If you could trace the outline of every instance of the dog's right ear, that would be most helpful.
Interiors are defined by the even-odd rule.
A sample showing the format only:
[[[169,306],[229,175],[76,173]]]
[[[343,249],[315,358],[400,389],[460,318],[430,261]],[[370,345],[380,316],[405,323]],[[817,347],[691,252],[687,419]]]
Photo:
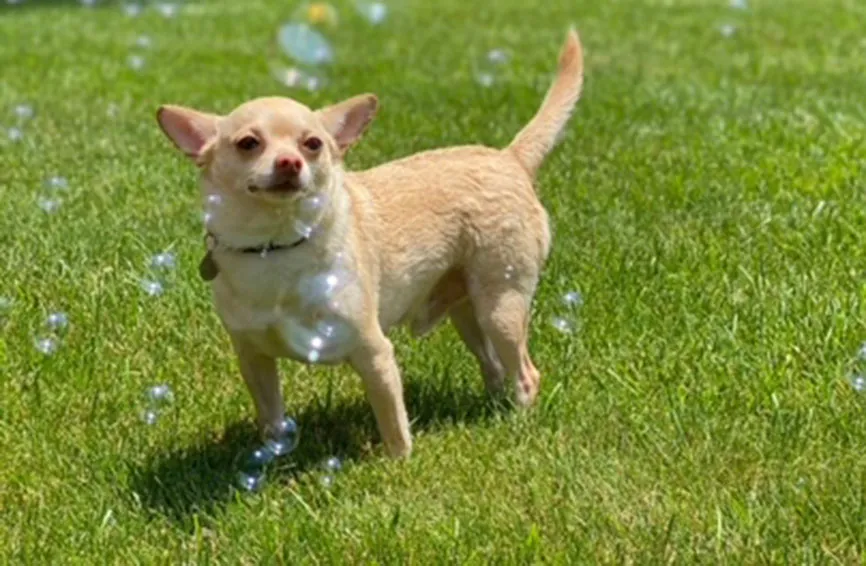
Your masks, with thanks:
[[[184,107],[169,105],[164,105],[157,111],[157,119],[161,128],[168,138],[183,152],[189,157],[197,161],[211,142],[215,140],[218,132],[218,124],[220,117],[212,114],[203,113]]]

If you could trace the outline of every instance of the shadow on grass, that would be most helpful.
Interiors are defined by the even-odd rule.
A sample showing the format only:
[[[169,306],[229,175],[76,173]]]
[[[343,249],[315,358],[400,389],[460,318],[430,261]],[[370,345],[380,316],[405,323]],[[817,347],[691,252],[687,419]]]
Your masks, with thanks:
[[[146,508],[188,526],[193,514],[209,515],[223,507],[240,494],[235,486],[243,460],[258,441],[255,429],[251,421],[230,425],[221,439],[206,441],[171,453],[159,455],[132,474],[131,488],[140,498]],[[328,456],[337,455],[344,461],[357,461],[371,452],[371,442],[378,437],[370,408],[365,398],[361,397],[336,405],[317,403],[309,406],[295,416],[301,434],[298,446],[292,454],[267,470],[267,483],[286,483],[319,468]],[[414,432],[434,429],[451,424],[483,421],[508,409],[505,405],[493,400],[485,393],[459,385],[417,383],[405,382],[405,394]]]

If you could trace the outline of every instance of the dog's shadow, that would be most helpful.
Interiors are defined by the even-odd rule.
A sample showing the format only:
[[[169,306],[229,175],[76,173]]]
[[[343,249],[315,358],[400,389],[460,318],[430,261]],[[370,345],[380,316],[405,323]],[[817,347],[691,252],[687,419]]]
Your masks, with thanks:
[[[238,477],[244,458],[257,443],[257,436],[252,422],[240,422],[229,426],[220,439],[204,440],[192,446],[155,456],[131,474],[131,488],[146,509],[185,524],[195,514],[210,514],[228,504],[238,493]],[[370,453],[372,441],[378,437],[372,412],[364,397],[360,397],[333,406],[323,402],[309,405],[295,416],[301,435],[296,451],[268,468],[266,478],[267,483],[287,483],[320,468],[330,455],[337,455],[344,461],[358,461]],[[486,393],[462,384],[409,382],[404,385],[407,404],[414,431],[434,429],[454,423],[468,423],[488,419],[508,409],[509,405],[492,399]]]

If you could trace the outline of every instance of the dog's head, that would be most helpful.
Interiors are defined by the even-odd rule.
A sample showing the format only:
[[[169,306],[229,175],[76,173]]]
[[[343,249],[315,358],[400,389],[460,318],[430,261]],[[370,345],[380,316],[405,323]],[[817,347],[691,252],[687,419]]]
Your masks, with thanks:
[[[177,106],[163,106],[158,110],[157,119],[164,133],[203,170],[205,181],[224,194],[245,195],[251,198],[278,202],[295,200],[298,196],[327,188],[338,169],[345,151],[360,137],[375,114],[378,100],[368,93],[316,111],[288,98],[261,98],[243,104],[226,116],[219,116]]]

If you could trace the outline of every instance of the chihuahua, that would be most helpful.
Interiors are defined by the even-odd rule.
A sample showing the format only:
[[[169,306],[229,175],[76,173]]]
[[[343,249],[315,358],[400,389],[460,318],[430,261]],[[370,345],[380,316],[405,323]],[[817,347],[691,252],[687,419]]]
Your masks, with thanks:
[[[499,393],[513,379],[516,404],[529,406],[538,395],[540,378],[527,349],[530,305],[551,243],[548,217],[535,192],[535,174],[565,127],[583,87],[583,52],[577,33],[571,29],[560,54],[558,73],[537,114],[504,150],[474,145],[427,151],[361,172],[347,172],[342,165],[345,152],[360,138],[377,111],[377,97],[367,93],[315,111],[290,98],[261,98],[245,103],[224,117],[168,104],[158,110],[157,119],[165,135],[199,167],[203,199],[220,207],[208,222],[208,250],[199,270],[211,282],[215,306],[238,358],[241,373],[255,403],[258,425],[263,435],[273,434],[284,415],[277,365],[277,358],[333,363],[347,362],[361,377],[388,455],[408,456],[412,442],[399,369],[387,333],[394,326],[406,323],[416,336],[425,335],[446,315],[478,362],[488,390]],[[297,229],[300,210],[311,206],[318,212],[314,229]],[[324,289],[325,308],[298,289]],[[336,330],[338,347],[329,350],[322,345]]]

